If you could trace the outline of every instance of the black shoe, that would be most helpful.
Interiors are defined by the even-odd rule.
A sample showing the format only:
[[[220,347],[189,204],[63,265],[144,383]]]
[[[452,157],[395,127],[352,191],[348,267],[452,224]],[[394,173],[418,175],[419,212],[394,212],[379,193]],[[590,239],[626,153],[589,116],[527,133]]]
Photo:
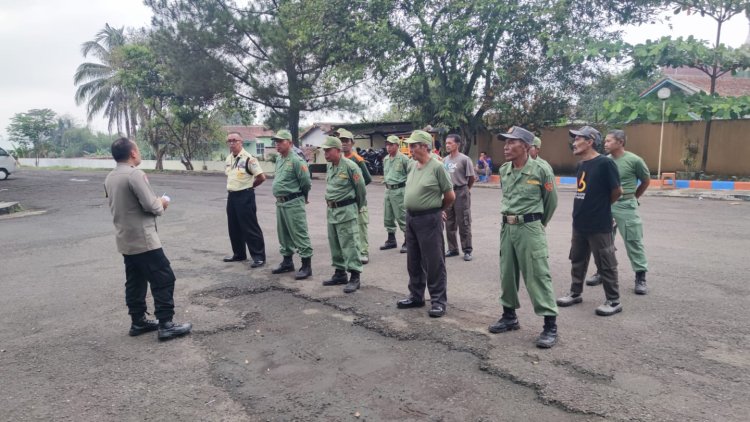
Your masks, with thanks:
[[[380,246],[380,250],[386,250],[396,248],[398,245],[395,237],[395,233],[388,233],[388,235],[387,239],[384,244]]]
[[[634,289],[634,293],[640,295],[645,295],[649,292],[646,284],[645,271],[640,271],[636,272],[635,285]]]
[[[251,265],[249,266],[252,268],[257,268],[262,266],[265,264],[265,260],[259,259],[253,259],[253,261]],[[293,266],[292,269],[293,271]]]
[[[279,274],[289,272],[291,272],[295,270],[292,258],[291,256],[284,256],[282,261],[277,268],[272,269],[271,274]]]
[[[597,272],[590,277],[585,280],[586,285],[591,286],[596,286],[601,284],[602,282],[601,277]]]
[[[539,336],[536,341],[536,346],[539,348],[545,348],[545,349],[553,347],[557,342],[558,337],[557,330],[557,325],[549,327],[545,327],[542,332]]]
[[[400,252],[401,253],[407,253],[407,248],[405,242],[404,242],[401,247]]]
[[[450,250],[446,252],[445,257],[452,257],[459,256],[459,252],[455,250]]]
[[[308,278],[313,275],[311,267],[311,256],[306,258],[302,258],[302,265],[295,275],[295,280],[300,280]]]
[[[397,301],[397,308],[399,309],[416,308],[425,306],[425,301],[412,297],[408,297],[408,298]]]
[[[154,320],[147,320],[145,317],[140,320],[136,322],[132,322],[129,332],[129,336],[137,336],[145,333],[154,331],[158,329],[159,327],[158,321]]]
[[[190,333],[192,328],[192,324],[188,322],[188,323],[175,324],[174,322],[170,321],[159,325],[158,330],[158,340],[166,340],[184,335]]]
[[[516,316],[514,315],[507,315],[504,313],[503,315],[496,323],[489,326],[488,329],[489,332],[494,334],[506,332],[520,329],[520,325]]]
[[[343,290],[344,293],[352,293],[360,288],[360,273],[355,271],[350,271],[351,275],[349,280]]]
[[[230,256],[227,256],[223,258],[223,261],[226,262],[235,262],[244,261],[248,258],[244,257],[241,257],[234,255]]]
[[[445,315],[446,311],[445,306],[441,304],[433,303],[430,310],[428,311],[428,315],[433,318],[439,318]]]
[[[323,281],[322,284],[324,286],[330,286],[347,284],[348,282],[347,276],[346,272],[342,269],[336,269],[334,275],[328,280]]]

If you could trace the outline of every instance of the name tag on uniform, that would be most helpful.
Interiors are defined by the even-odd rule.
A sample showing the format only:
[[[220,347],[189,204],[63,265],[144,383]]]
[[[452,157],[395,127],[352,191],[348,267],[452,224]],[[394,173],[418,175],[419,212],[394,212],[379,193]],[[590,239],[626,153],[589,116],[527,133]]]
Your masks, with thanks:
[[[538,185],[542,184],[539,182],[541,181],[535,180],[529,180],[528,179],[527,184]]]
[[[338,177],[343,179],[348,180],[348,175],[340,173],[339,175],[338,173]]]

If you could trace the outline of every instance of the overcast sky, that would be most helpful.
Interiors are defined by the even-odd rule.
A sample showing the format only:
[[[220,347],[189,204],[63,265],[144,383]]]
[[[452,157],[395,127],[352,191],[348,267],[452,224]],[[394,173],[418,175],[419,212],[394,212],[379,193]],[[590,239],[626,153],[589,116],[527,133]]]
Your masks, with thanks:
[[[61,115],[70,115],[80,123],[86,123],[85,107],[75,105],[73,75],[78,65],[84,60],[80,52],[80,44],[93,38],[106,22],[115,27],[141,27],[150,25],[151,10],[138,0],[0,0],[0,146],[8,146],[5,130],[14,114],[34,108],[49,108]],[[671,31],[667,24],[660,24],[626,30],[626,41],[633,43],[658,38],[664,35],[684,36],[693,35],[699,38],[713,40],[716,28],[712,19],[695,16],[680,15],[673,18]],[[741,45],[748,35],[748,21],[741,14],[724,26],[722,42],[734,47]],[[106,122],[100,118],[90,122],[93,129],[106,131]]]

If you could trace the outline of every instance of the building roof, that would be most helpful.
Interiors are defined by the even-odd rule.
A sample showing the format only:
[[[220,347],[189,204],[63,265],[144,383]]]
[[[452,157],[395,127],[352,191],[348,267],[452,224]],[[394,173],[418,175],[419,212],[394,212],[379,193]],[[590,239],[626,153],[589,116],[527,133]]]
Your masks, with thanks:
[[[344,128],[352,132],[355,136],[362,137],[368,137],[378,133],[386,136],[391,134],[411,132],[415,128],[411,122],[405,122],[400,121],[396,122],[377,122],[351,123],[317,122],[300,135],[300,139],[304,139],[308,133],[316,129],[325,133],[329,133],[339,128]]]
[[[709,76],[697,69],[685,67],[678,68],[666,68],[662,69],[665,77],[654,84],[640,94],[641,98],[654,93],[665,86],[682,90],[687,95],[692,95],[701,91],[710,92],[710,80]],[[716,93],[721,96],[728,96],[735,97],[739,96],[750,95],[750,78],[743,76],[734,76],[729,72],[717,79],[716,84]]]
[[[254,125],[250,126],[223,126],[222,129],[228,133],[233,132],[239,133],[244,141],[252,141],[256,139],[261,137],[265,138],[270,137],[274,135],[274,131],[263,126],[259,125]]]

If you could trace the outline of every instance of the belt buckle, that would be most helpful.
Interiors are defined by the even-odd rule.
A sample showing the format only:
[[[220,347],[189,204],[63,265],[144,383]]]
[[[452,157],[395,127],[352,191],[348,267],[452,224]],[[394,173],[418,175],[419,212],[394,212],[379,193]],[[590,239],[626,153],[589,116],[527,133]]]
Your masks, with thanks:
[[[515,225],[519,223],[519,221],[518,216],[514,215],[506,215],[506,220],[508,224]]]
[[[336,208],[336,204],[335,201],[326,201],[329,208]]]

